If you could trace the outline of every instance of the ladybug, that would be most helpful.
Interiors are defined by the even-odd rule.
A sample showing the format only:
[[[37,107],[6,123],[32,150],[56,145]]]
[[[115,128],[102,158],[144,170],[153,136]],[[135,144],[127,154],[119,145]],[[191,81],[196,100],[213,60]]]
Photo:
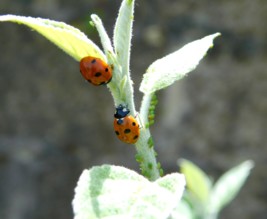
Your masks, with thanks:
[[[99,86],[97,85],[102,85],[106,84],[110,82],[112,78],[112,70],[108,64],[102,60],[98,58],[90,56],[89,56],[82,58],[80,61],[80,71],[82,75],[86,80],[94,85]]]
[[[119,105],[116,109],[116,111],[114,115],[114,129],[117,136],[120,140],[126,143],[130,144],[134,144],[136,143],[138,139],[140,134],[140,130],[139,125],[137,121],[133,116],[127,114],[131,113],[129,112],[131,111],[122,105]]]

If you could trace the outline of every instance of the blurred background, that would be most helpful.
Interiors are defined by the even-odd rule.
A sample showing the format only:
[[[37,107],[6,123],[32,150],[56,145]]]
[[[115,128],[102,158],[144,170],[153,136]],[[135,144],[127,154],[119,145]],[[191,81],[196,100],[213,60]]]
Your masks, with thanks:
[[[222,36],[216,39],[214,47],[196,69],[184,79],[176,83],[169,88],[158,93],[159,104],[156,110],[156,120],[152,128],[158,158],[167,174],[178,170],[176,162],[178,158],[187,158],[195,163],[216,180],[223,172],[247,159],[255,160],[255,168],[238,196],[231,205],[224,209],[220,217],[230,219],[240,218],[247,219],[251,218],[264,219],[267,214],[267,176],[266,172],[267,158],[266,138],[267,134],[267,47],[266,36],[267,5],[265,0],[219,0],[215,1],[201,0],[153,0],[141,1],[137,0],[136,4],[132,46],[131,69],[135,87],[136,104],[139,109],[142,94],[138,90],[142,75],[153,61],[179,48],[187,43],[216,32],[221,32]],[[0,23],[0,219],[45,219],[49,218],[68,219],[73,217],[71,204],[77,180],[83,169],[106,163],[125,166],[138,171],[138,166],[134,160],[135,151],[133,146],[120,143],[113,132],[113,120],[114,106],[109,92],[104,86],[95,87],[83,80],[79,72],[78,63],[38,34],[23,26],[11,23]],[[48,18],[63,21],[80,29],[99,45],[99,39],[96,31],[88,25],[90,14],[95,13],[101,17],[110,36],[112,35],[115,20],[121,0],[95,0],[1,0],[0,14],[14,14]]]

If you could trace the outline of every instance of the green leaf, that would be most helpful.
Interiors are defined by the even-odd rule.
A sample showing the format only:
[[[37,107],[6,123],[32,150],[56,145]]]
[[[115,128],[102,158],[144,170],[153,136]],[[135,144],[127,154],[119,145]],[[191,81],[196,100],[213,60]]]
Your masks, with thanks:
[[[109,37],[103,25],[102,21],[97,15],[93,14],[92,16],[91,14],[91,18],[99,34],[103,48],[104,48],[106,54],[109,54],[114,56],[113,51],[112,45]]]
[[[183,175],[178,173],[168,175],[154,182],[150,182],[145,178],[135,172],[125,168],[117,166],[104,165],[95,167],[88,170],[84,170],[78,182],[75,192],[75,196],[73,202],[73,206],[75,217],[75,219],[116,218],[139,218],[162,219],[167,218],[171,213],[180,199],[184,190],[185,182]]]
[[[245,182],[250,172],[254,165],[252,161],[246,161],[231,169],[221,176],[214,186],[211,192],[209,209],[214,213],[218,213],[220,210],[234,199],[241,188]]]
[[[82,58],[86,56],[92,56],[100,58],[106,61],[106,58],[103,53],[96,44],[86,37],[86,35],[79,30],[63,22],[59,22],[47,19],[21,16],[11,15],[4,15],[0,17],[0,21],[6,21],[13,22],[26,25],[39,33],[55,44],[64,51],[78,61]]]
[[[193,214],[194,212],[190,207],[186,201],[182,200],[181,200],[177,206],[173,211],[171,215],[170,219],[194,219],[194,214]]]
[[[151,64],[144,75],[144,77],[140,86],[140,91],[144,93],[152,93],[156,91],[168,87],[176,81],[184,77],[186,74],[195,69],[199,62],[205,55],[209,48],[213,47],[213,39],[220,35],[220,33],[215,33],[215,34],[207,36],[199,40],[194,41],[186,45],[179,50],[164,57],[155,61],[155,62]]]
[[[181,170],[181,174],[182,173],[185,175],[186,179],[186,184],[189,191],[205,206],[209,198],[211,187],[211,182],[208,176],[201,169],[191,162],[187,160],[183,159],[182,158],[179,162]]]
[[[134,9],[134,0],[124,0],[121,5],[114,29],[114,46],[118,61],[122,66],[122,71],[125,75],[129,73],[129,66],[130,50],[132,34],[133,17]]]

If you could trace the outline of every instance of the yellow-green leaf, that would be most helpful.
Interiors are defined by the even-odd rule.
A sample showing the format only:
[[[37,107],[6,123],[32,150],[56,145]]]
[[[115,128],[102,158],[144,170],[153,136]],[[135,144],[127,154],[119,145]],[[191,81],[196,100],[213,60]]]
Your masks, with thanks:
[[[188,188],[188,189],[205,207],[206,202],[210,199],[209,198],[211,187],[211,182],[209,178],[201,169],[191,162],[187,160],[183,159],[182,158],[179,162],[181,170],[181,172],[185,175],[186,179],[186,184]]]
[[[76,28],[65,23],[41,18],[37,18],[21,16],[11,15],[1,15],[0,20],[2,22],[7,21],[25,25],[31,28],[39,33],[55,44],[64,51],[78,61],[82,58],[86,56],[92,56],[106,60],[105,56],[98,46],[89,39],[87,37],[85,34]]]

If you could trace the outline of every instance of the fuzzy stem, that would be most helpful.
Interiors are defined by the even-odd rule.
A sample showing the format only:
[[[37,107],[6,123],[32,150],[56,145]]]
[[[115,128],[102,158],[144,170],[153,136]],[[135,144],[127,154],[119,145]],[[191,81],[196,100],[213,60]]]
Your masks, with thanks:
[[[140,132],[140,138],[136,144],[136,148],[138,157],[138,161],[140,162],[141,171],[149,180],[154,181],[160,177],[160,174],[156,159],[156,155],[154,149],[154,147],[149,145],[149,140],[151,136],[149,128],[145,128],[147,121],[148,123],[148,111],[151,99],[153,95],[154,94],[144,94],[140,110],[140,118],[142,122],[143,127]]]
[[[150,104],[153,94],[154,93],[150,93],[146,94],[146,92],[143,97],[140,109],[140,116],[142,120],[143,124],[144,122],[143,126],[144,125],[148,122],[148,113]]]
[[[130,75],[129,67],[130,59],[130,53],[132,33],[132,28],[134,9],[134,0],[123,0],[116,23],[114,31],[114,50],[110,40],[103,26],[101,19],[96,15],[91,16],[94,23],[99,33],[108,62],[113,66],[113,77],[111,82],[107,85],[111,92],[116,106],[120,104],[125,104],[129,109],[132,116],[136,116],[136,111],[134,102],[133,85]],[[142,174],[153,181],[160,177],[160,172],[157,164],[156,157],[150,132],[148,128],[144,125],[147,123],[148,111],[152,95],[149,94],[144,96],[141,108],[140,118],[144,123],[144,124],[140,131],[140,136],[138,142],[136,143],[137,157],[136,155],[137,160],[140,164]]]

